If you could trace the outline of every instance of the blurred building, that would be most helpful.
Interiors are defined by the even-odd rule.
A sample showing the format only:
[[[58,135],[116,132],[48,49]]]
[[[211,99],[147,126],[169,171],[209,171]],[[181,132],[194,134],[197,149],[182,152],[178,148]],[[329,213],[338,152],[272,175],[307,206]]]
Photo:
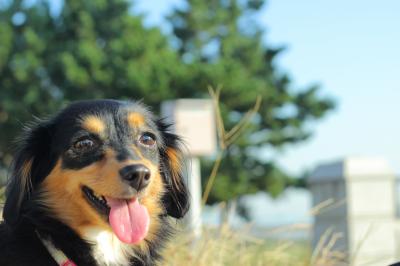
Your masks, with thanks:
[[[373,158],[351,157],[339,161],[318,166],[309,178],[308,183],[312,194],[315,218],[312,233],[312,245],[315,252],[334,254],[338,258],[343,261],[344,265],[348,264],[355,265],[387,265],[400,259],[400,234],[399,205],[398,198],[400,193],[393,169],[383,158]]]

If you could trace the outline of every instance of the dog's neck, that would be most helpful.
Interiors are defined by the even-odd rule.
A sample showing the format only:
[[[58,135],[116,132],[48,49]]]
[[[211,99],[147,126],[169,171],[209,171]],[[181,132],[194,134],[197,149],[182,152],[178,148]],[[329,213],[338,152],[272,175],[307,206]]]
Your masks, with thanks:
[[[115,265],[116,266],[123,266],[128,265],[133,257],[139,258],[135,255],[134,249],[130,246],[122,242],[111,232],[107,230],[102,229],[98,227],[89,227],[84,230],[83,236],[86,241],[93,245],[93,257],[97,260],[98,265],[105,266]]]

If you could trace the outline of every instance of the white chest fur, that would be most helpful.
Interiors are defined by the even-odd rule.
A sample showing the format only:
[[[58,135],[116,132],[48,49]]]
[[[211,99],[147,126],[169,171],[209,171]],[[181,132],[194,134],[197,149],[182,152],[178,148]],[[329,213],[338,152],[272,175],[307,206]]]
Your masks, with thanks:
[[[98,228],[90,227],[85,230],[84,234],[84,238],[89,242],[93,244],[93,254],[99,265],[104,266],[122,266],[129,265],[129,259],[136,255],[132,247],[126,244],[121,242],[112,232]]]

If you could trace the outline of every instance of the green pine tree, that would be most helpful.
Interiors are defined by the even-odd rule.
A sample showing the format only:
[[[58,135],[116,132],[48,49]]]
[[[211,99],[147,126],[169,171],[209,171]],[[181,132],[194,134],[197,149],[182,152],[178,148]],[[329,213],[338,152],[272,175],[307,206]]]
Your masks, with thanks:
[[[270,47],[263,40],[264,30],[252,19],[265,3],[261,0],[249,0],[245,1],[231,0],[186,0],[184,8],[178,8],[169,16],[178,45],[178,50],[182,60],[193,73],[191,88],[200,89],[210,84],[214,86],[222,85],[221,98],[221,107],[226,127],[231,128],[253,104],[259,94],[263,99],[258,115],[253,119],[249,130],[233,145],[226,152],[208,202],[228,201],[246,193],[251,193],[261,190],[267,191],[274,196],[278,195],[286,186],[295,183],[272,162],[262,160],[260,155],[264,150],[273,149],[305,140],[311,135],[306,126],[308,122],[322,118],[334,105],[331,99],[320,97],[318,86],[311,86],[302,90],[294,90],[289,75],[276,67],[275,58],[283,49]],[[206,161],[205,176],[214,161]]]

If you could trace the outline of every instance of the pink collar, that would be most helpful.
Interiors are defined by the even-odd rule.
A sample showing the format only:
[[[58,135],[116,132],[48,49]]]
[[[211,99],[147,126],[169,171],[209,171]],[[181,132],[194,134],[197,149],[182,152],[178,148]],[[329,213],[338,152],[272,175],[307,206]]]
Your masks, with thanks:
[[[72,260],[68,259],[68,257],[60,250],[55,247],[51,242],[51,241],[45,239],[40,236],[38,232],[36,232],[39,238],[48,251],[52,257],[58,264],[60,266],[77,266]]]
[[[76,266],[76,264],[70,260],[69,259],[62,264],[59,265],[61,266]]]

